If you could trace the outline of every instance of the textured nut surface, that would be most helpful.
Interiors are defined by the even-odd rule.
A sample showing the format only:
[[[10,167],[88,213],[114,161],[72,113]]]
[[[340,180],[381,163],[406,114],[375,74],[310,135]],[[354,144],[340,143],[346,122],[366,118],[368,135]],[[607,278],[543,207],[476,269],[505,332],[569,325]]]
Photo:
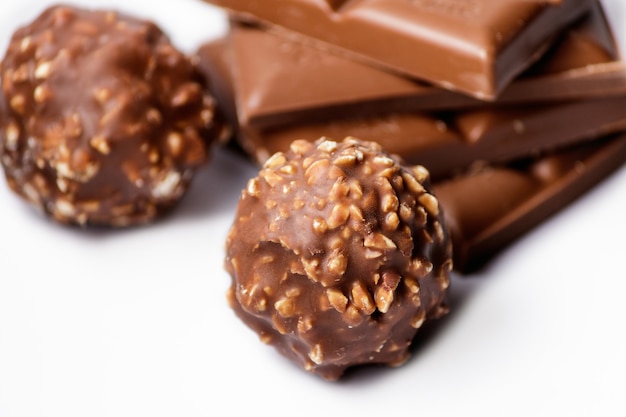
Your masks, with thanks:
[[[262,339],[307,370],[330,380],[338,379],[350,366],[372,363],[393,365],[405,362],[414,335],[423,322],[445,314],[451,264],[451,246],[437,199],[430,192],[427,172],[422,168],[408,167],[395,157],[387,154],[376,144],[348,137],[340,142],[322,138],[316,142],[294,141],[287,153],[279,153],[269,158],[256,178],[251,179],[242,192],[235,219],[227,239],[225,267],[233,278],[228,301],[242,321],[258,333]],[[258,309],[258,296],[251,296],[258,285],[272,290],[265,293],[267,309]]]
[[[0,157],[8,183],[13,190],[56,220],[63,223],[126,226],[149,222],[179,201],[198,166],[206,162],[211,144],[223,134],[225,127],[216,114],[215,102],[207,91],[207,82],[193,62],[174,48],[162,31],[152,23],[109,11],[93,11],[64,6],[55,6],[46,10],[33,22],[15,31],[0,68],[2,79],[0,99]]]

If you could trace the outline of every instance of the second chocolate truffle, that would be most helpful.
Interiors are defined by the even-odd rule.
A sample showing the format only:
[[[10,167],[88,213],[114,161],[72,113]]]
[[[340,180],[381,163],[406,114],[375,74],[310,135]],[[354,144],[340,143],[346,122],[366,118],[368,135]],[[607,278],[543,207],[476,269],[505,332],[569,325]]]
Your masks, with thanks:
[[[0,157],[9,186],[31,203],[61,223],[125,226],[148,222],[179,201],[196,169],[207,160],[210,144],[221,135],[223,126],[215,116],[217,108],[212,97],[206,93],[205,81],[194,64],[176,48],[156,25],[110,11],[91,11],[62,6],[48,9],[30,24],[18,30],[13,36],[1,66],[2,77],[0,147]]]
[[[425,320],[442,316],[447,310],[445,303],[451,267],[451,246],[438,201],[429,191],[428,172],[422,167],[408,167],[373,143],[348,138],[340,143],[323,138],[313,144],[307,141],[294,141],[287,153],[277,153],[266,162],[258,177],[251,179],[242,194],[234,223],[228,236],[226,266],[233,279],[229,299],[238,316],[266,342],[307,370],[330,380],[338,379],[350,366],[374,363],[393,365],[401,364],[407,359],[412,339]]]

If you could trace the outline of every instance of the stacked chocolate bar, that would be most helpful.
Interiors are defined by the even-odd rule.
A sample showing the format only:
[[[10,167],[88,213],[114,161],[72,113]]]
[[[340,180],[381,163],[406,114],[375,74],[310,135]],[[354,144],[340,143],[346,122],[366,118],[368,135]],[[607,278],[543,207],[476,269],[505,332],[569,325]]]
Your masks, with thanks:
[[[626,161],[626,68],[599,0],[288,0],[207,0],[228,10],[232,21],[227,37],[205,44],[198,52],[203,67],[213,81],[215,93],[229,110],[232,123],[237,126],[237,143],[259,165],[275,152],[285,150],[294,139],[342,138],[351,136],[380,143],[387,151],[401,156],[408,162],[425,166],[430,172],[453,238],[456,271],[469,272],[481,266],[500,249],[578,197]]]

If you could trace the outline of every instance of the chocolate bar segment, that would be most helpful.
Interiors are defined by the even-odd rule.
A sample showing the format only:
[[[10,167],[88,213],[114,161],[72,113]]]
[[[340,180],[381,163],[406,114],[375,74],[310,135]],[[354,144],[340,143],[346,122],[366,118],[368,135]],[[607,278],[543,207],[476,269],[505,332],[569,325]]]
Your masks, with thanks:
[[[542,55],[560,32],[588,10],[594,0],[563,0],[560,4],[532,1],[508,0],[504,1],[476,0],[462,2],[457,0],[353,0],[349,1],[301,0],[204,0],[210,3],[227,8],[237,17],[246,20],[265,22],[285,36],[343,53],[350,57],[455,91],[482,99],[493,100],[517,76]]]
[[[462,273],[468,273],[478,270],[497,255],[501,250],[584,194],[626,162],[626,134],[620,134],[536,159],[531,159],[506,166],[487,166],[434,185],[434,192],[443,207],[445,218],[453,240],[455,270]]]
[[[211,92],[221,105],[223,116],[226,118],[233,130],[236,130],[239,124],[233,89],[232,68],[232,56],[229,44],[226,38],[216,38],[200,46],[194,57],[199,69],[211,83]]]
[[[255,125],[304,121],[309,121],[331,113],[360,113],[383,107],[397,111],[426,111],[484,106],[484,102],[388,72],[275,35],[256,26],[232,23],[228,41],[232,55],[239,116],[244,124],[254,121]],[[617,45],[600,4],[595,2],[592,10],[585,18],[561,35],[545,56],[506,88],[497,100],[498,106],[515,104],[577,99],[626,93],[626,70],[620,59]]]
[[[293,124],[264,129],[252,125],[242,126],[239,138],[244,148],[260,163],[275,152],[284,150],[290,140],[294,138],[313,140],[321,135],[336,137],[351,135],[367,140],[377,140],[388,151],[399,155],[409,162],[426,166],[434,178],[440,178],[471,165],[476,161],[503,162],[588,140],[610,133],[626,129],[626,95],[622,96],[529,108],[440,113],[436,114],[412,113],[385,113],[360,117],[330,118],[321,122]]]

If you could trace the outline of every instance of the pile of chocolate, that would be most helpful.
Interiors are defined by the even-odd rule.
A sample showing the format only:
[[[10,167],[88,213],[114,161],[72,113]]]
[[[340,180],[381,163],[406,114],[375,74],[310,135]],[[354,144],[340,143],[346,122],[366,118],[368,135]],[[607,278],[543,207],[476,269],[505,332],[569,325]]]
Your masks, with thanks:
[[[454,242],[455,270],[471,273],[493,257],[496,252],[585,192],[626,159],[626,141],[619,133],[626,130],[626,69],[599,0],[528,1],[448,0],[348,1],[210,0],[228,10],[232,25],[226,37],[206,44],[199,51],[205,71],[211,74],[217,93],[238,129],[238,143],[259,164],[274,153],[286,150],[293,139],[315,140],[323,136],[339,139],[349,136],[378,142],[389,152],[401,156],[406,162],[424,165],[430,172]]]
[[[203,70],[209,75],[235,129],[238,146],[263,169],[244,191],[227,242],[226,267],[233,279],[228,299],[237,315],[267,343],[306,370],[331,380],[339,378],[351,366],[366,364],[399,365],[408,357],[414,336],[426,321],[446,315],[450,269],[466,274],[482,266],[502,248],[576,198],[626,161],[626,72],[600,2],[593,0],[533,1],[453,0],[262,0],[208,0],[229,10],[231,25],[227,36],[204,45],[198,52]]]
[[[599,0],[262,0],[209,0],[229,11],[231,25],[227,35],[201,46],[193,58],[180,53],[156,25],[111,11],[87,11],[58,5],[15,33],[0,67],[0,161],[10,188],[59,223],[121,227],[150,223],[181,200],[197,168],[206,163],[215,144],[233,143],[261,170],[244,188],[226,243],[225,267],[233,279],[227,297],[235,313],[266,342],[303,368],[330,380],[340,378],[349,367],[364,364],[400,365],[408,358],[414,336],[426,321],[446,315],[450,272],[469,273],[485,264],[499,250],[587,191],[626,161],[626,69]]]

